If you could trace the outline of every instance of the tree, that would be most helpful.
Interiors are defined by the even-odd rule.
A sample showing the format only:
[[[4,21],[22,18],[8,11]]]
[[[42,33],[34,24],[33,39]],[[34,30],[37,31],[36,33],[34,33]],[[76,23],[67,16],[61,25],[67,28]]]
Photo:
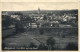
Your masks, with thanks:
[[[48,50],[52,50],[53,47],[55,43],[55,39],[52,38],[54,37],[49,37],[46,42],[47,46],[48,46]]]
[[[10,16],[4,15],[2,15],[2,26],[8,28],[8,26],[12,25],[11,24],[11,20]]]
[[[24,26],[23,25],[20,21],[16,21],[15,25],[16,31],[17,32],[15,33],[24,32]]]
[[[47,20],[47,16],[45,15],[44,14],[43,20]]]
[[[28,23],[32,22],[33,18],[32,20],[29,15],[25,15],[24,17],[23,15],[23,21],[27,21],[25,22]]]
[[[23,14],[19,12],[16,13],[14,13],[14,15],[18,15],[18,18],[21,20],[16,20],[15,26],[16,30],[16,33],[20,32],[24,32],[24,28],[23,24],[24,26],[23,21],[24,17],[23,19]]]

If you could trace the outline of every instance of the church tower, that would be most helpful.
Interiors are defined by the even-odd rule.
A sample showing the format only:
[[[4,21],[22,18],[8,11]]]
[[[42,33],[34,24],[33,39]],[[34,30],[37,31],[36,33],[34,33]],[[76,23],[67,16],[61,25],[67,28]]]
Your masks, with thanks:
[[[40,8],[38,6],[38,14],[40,14]]]

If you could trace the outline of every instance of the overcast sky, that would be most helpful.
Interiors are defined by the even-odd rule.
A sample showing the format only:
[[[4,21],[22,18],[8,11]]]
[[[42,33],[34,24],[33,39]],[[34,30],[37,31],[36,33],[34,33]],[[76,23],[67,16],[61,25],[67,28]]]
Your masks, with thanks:
[[[37,10],[38,8],[38,7],[42,10],[65,10],[69,9],[67,10],[74,9],[78,9],[78,4],[75,2],[70,3],[72,2],[61,2],[63,3],[57,2],[45,2],[47,3],[43,2],[38,3],[40,2],[21,2],[17,3],[19,2],[12,3],[8,3],[10,2],[4,3],[3,1],[2,6],[2,11],[24,11],[33,10]]]

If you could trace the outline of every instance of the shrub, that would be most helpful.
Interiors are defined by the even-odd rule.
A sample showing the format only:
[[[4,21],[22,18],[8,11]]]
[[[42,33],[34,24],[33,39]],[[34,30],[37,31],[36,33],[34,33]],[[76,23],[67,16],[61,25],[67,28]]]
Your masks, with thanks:
[[[46,42],[46,43],[48,46],[48,50],[52,50],[53,47],[55,43],[55,39],[52,38],[54,37],[49,37]]]
[[[41,35],[43,35],[44,31],[43,29],[39,29],[40,36]]]
[[[29,46],[30,48],[34,48],[38,46],[36,45],[35,44],[31,42]]]
[[[78,46],[77,45],[73,43],[70,43],[66,46],[66,50],[78,50]]]
[[[47,46],[46,46],[42,43],[41,43],[38,48],[38,50],[47,50],[48,49]]]

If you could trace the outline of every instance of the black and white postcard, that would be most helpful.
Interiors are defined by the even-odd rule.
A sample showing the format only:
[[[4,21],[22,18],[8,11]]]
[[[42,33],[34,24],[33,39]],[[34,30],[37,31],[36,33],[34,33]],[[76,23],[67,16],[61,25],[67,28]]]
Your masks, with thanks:
[[[79,25],[79,18],[78,11],[79,13],[78,7],[78,3],[76,2],[4,2],[2,3],[1,20],[1,35],[2,41],[1,45],[2,51],[78,51],[79,49],[79,43],[78,45],[79,39],[78,41],[79,35],[79,27],[78,29]]]

